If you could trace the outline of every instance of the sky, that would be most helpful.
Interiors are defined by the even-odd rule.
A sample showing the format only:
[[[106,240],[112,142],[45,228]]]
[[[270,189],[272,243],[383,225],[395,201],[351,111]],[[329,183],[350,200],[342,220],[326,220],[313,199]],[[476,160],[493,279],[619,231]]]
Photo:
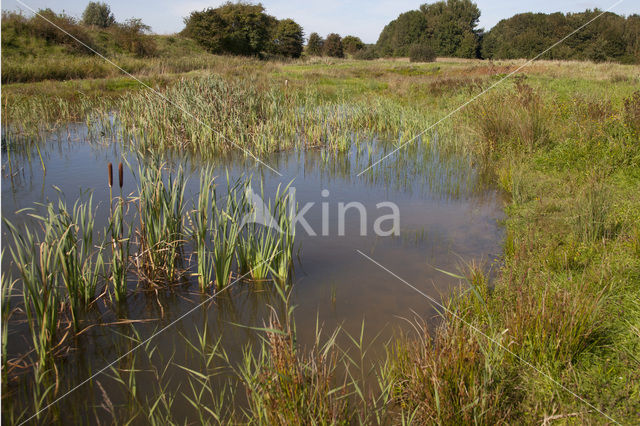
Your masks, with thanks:
[[[302,26],[306,35],[316,31],[322,36],[335,32],[343,36],[348,35],[358,36],[366,43],[375,43],[383,27],[401,13],[418,8],[421,4],[435,0],[326,0],[319,1],[309,0],[262,0],[267,13],[280,19],[292,18]],[[131,17],[141,18],[155,33],[166,34],[178,32],[183,28],[183,20],[191,11],[220,6],[227,0],[184,0],[100,0],[107,2],[118,21],[123,21]],[[595,8],[609,9],[617,0],[475,0],[481,12],[480,27],[488,30],[501,20],[523,12],[577,12]],[[33,9],[50,8],[57,12],[63,12],[76,17],[80,17],[89,0],[21,0]],[[640,0],[625,0],[611,11],[623,15],[640,14]],[[24,10],[28,15],[28,8],[22,6],[15,0],[5,0],[0,3],[3,10]],[[260,0],[250,1],[257,4]]]

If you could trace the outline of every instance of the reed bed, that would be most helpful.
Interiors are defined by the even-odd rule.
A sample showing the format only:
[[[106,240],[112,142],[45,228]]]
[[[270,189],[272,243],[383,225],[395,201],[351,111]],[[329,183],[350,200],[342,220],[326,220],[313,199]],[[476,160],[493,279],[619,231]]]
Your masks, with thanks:
[[[35,137],[73,120],[86,122],[93,135],[116,135],[123,141],[132,143],[134,150],[162,153],[169,151],[180,152],[186,150],[206,158],[213,158],[233,150],[244,149],[258,155],[296,148],[312,148],[321,147],[342,152],[347,151],[355,141],[374,134],[393,135],[400,143],[409,139],[423,128],[429,116],[427,111],[417,108],[409,108],[390,98],[356,99],[347,92],[331,100],[315,88],[294,88],[282,85],[280,81],[260,75],[231,78],[213,75],[179,80],[159,89],[161,96],[149,91],[136,91],[126,96],[111,98],[89,96],[69,99],[17,94],[5,112],[11,119],[7,130],[13,138]],[[115,123],[113,119],[113,111],[117,111]]]
[[[294,231],[291,223],[296,209],[288,204],[288,193],[278,191],[273,201],[265,200],[282,233],[251,222],[243,222],[245,215],[255,215],[254,207],[247,195],[251,190],[251,179],[241,177],[234,181],[228,178],[226,196],[218,198],[215,188],[216,184],[211,168],[200,173],[201,188],[192,212],[187,212],[184,191],[188,180],[181,167],[172,171],[163,163],[152,161],[139,165],[137,192],[126,198],[123,194],[123,164],[118,169],[120,195],[111,199],[106,227],[102,230],[95,230],[95,210],[91,195],[87,201],[78,200],[69,208],[63,199],[40,206],[44,213],[26,212],[37,224],[19,227],[4,219],[13,239],[9,247],[12,263],[20,274],[15,284],[23,289],[23,307],[37,357],[35,365],[37,371],[45,371],[55,353],[61,353],[69,334],[82,332],[91,322],[85,316],[97,302],[104,304],[105,297],[120,305],[125,304],[129,293],[139,288],[167,288],[188,278],[188,271],[194,269],[200,291],[205,292],[213,285],[222,290],[234,279],[251,270],[246,281],[273,281],[280,285],[289,281],[293,270]],[[7,297],[15,283],[3,274],[3,314],[8,319],[11,308]],[[108,164],[108,182],[111,195],[113,186],[113,166]]]

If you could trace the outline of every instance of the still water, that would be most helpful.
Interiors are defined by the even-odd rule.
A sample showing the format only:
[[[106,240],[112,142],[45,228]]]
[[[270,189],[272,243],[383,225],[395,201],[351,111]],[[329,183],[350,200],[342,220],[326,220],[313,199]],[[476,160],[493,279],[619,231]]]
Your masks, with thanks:
[[[488,268],[496,269],[502,241],[502,201],[497,190],[483,183],[482,175],[465,158],[445,154],[435,139],[417,141],[358,177],[358,173],[395,148],[391,142],[374,138],[353,143],[349,152],[340,154],[318,150],[280,152],[261,158],[282,176],[248,158],[236,155],[214,161],[218,186],[225,187],[227,172],[231,178],[251,176],[256,187],[262,182],[267,199],[281,184],[295,186],[298,205],[314,203],[303,216],[318,235],[310,236],[298,225],[296,236],[297,254],[292,294],[298,343],[303,346],[313,345],[317,323],[330,332],[340,325],[347,332],[358,336],[364,323],[364,341],[375,341],[370,358],[382,357],[385,342],[407,325],[405,319],[418,315],[429,321],[437,317],[436,309],[427,299],[362,256],[359,250],[437,300],[462,283],[439,270],[458,272],[462,263],[482,260]],[[70,125],[67,130],[49,135],[40,147],[45,173],[35,147],[12,150],[10,163],[3,143],[2,216],[16,224],[30,223],[22,209],[64,197],[68,204],[91,193],[98,208],[96,229],[102,229],[108,210],[107,164],[126,160],[124,193],[135,191],[138,157],[124,153],[120,142],[90,138],[84,125]],[[126,338],[136,330],[142,339],[177,319],[204,300],[195,279],[165,291],[137,291],[130,295],[125,308],[118,312],[99,304],[87,320],[92,326],[75,339],[66,355],[57,361],[60,395],[127,351],[132,343]],[[185,350],[185,339],[193,340],[204,330],[219,339],[230,359],[238,359],[245,344],[259,341],[260,332],[250,327],[264,327],[271,305],[278,305],[268,283],[256,284],[241,282],[229,292],[202,306],[154,339],[158,359],[189,362]],[[55,405],[56,417],[96,421],[82,407],[100,404],[104,392],[114,389],[106,373],[97,389],[92,382]],[[33,412],[30,387],[33,377],[26,371],[9,382],[3,397],[3,408],[9,405]],[[206,161],[174,154],[165,159],[172,167],[183,166],[190,176],[186,192],[186,206],[190,208],[199,186],[199,171]],[[390,211],[375,206],[382,202],[394,202],[400,211],[400,236],[379,237],[373,231],[374,220]],[[30,351],[30,339],[23,322],[17,320],[9,327],[8,358],[19,356]],[[354,209],[347,212],[343,236],[338,233],[338,203],[355,202],[365,205],[367,235],[361,235],[361,218]],[[176,404],[176,418],[189,419],[187,406]],[[5,253],[2,272],[11,270],[10,256]],[[7,245],[7,228],[2,224],[3,247]],[[180,372],[175,373],[174,385],[180,384]],[[328,227],[323,235],[323,220]]]

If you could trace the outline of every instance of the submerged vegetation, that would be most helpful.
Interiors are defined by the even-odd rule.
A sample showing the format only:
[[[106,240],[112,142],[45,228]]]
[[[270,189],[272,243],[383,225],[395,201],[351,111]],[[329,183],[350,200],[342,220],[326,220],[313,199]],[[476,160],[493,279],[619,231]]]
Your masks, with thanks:
[[[14,422],[24,420],[80,382],[56,376],[57,366],[93,326],[98,304],[116,315],[119,336],[110,358],[124,357],[87,386],[96,405],[85,412],[60,412],[53,408],[40,414],[39,421],[92,420],[96,413],[121,421],[229,423],[473,423],[486,424],[562,420],[600,423],[609,419],[633,423],[640,408],[638,366],[640,315],[640,198],[640,98],[637,66],[539,61],[525,68],[521,76],[500,85],[437,127],[437,136],[426,135],[404,148],[412,155],[415,144],[436,144],[469,162],[505,193],[506,234],[500,270],[491,275],[475,264],[462,271],[461,289],[444,299],[439,320],[417,319],[410,331],[390,342],[382,362],[370,368],[364,360],[370,344],[341,330],[324,335],[318,323],[316,344],[309,348],[298,345],[294,305],[293,265],[296,254],[291,195],[284,183],[266,203],[280,231],[242,220],[250,211],[251,193],[264,197],[266,191],[248,176],[223,182],[207,166],[198,171],[199,193],[191,199],[185,193],[186,172],[154,161],[142,160],[133,193],[111,194],[108,206],[92,204],[92,199],[43,205],[26,227],[5,223],[10,233],[2,258],[15,266],[15,281],[2,264],[2,327],[13,321],[25,326],[31,340],[23,358],[7,359],[7,329],[3,330],[3,413]],[[19,166],[10,154],[38,147],[45,130],[62,129],[70,121],[87,122],[91,135],[118,141],[145,157],[189,152],[215,162],[241,147],[257,155],[291,149],[321,149],[328,160],[361,143],[360,135],[388,135],[399,147],[450,111],[517,68],[522,62],[442,62],[419,64],[394,61],[318,60],[312,63],[264,63],[254,59],[208,57],[216,71],[148,76],[153,88],[175,105],[138,85],[126,85],[122,79],[3,85],[3,172]],[[244,347],[236,364],[220,343],[223,337],[197,323],[197,339],[184,337],[170,344],[187,346],[189,354],[166,357],[127,320],[127,299],[154,294],[162,311],[161,293],[194,279],[203,301],[220,292],[219,305],[234,304],[234,293],[222,291],[241,278],[251,290],[263,289],[270,309],[263,326],[250,329],[262,339]],[[390,173],[400,173],[407,165],[402,155],[385,160]],[[105,229],[94,229],[98,212],[107,216]],[[26,382],[33,372],[38,380],[22,390],[14,384]],[[153,73],[153,58],[140,73]],[[138,384],[145,379],[153,384],[143,392]],[[378,159],[368,150],[368,165]],[[76,95],[88,86],[91,96]],[[100,93],[117,85],[107,98]],[[345,336],[350,348],[337,343]]]

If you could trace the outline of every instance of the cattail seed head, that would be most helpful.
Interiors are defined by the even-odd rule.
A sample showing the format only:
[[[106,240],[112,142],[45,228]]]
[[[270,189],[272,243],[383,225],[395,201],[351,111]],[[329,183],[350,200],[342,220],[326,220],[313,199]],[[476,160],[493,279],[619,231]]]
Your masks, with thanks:
[[[123,165],[121,161],[119,164],[119,170],[118,168],[119,176],[119,187],[122,188],[123,186]]]
[[[112,164],[110,161],[108,164],[108,183],[109,187],[112,187],[113,185],[113,169]]]

